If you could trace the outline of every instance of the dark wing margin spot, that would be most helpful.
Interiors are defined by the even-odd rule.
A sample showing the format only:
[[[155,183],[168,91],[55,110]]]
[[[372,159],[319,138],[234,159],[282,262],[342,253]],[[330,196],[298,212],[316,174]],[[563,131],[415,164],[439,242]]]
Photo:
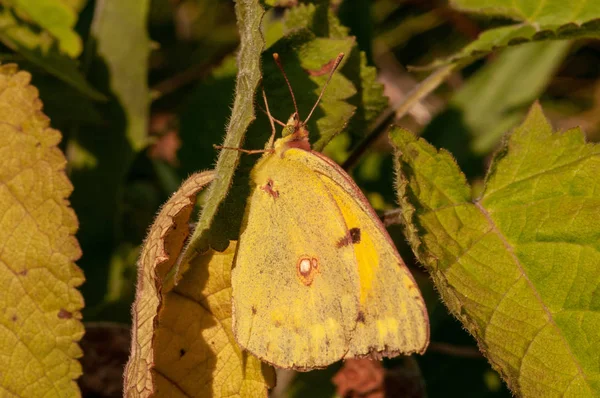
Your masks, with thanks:
[[[361,232],[360,228],[354,227],[356,228],[351,228],[344,237],[340,238],[337,243],[336,246],[339,248],[350,245],[351,244],[355,244],[360,243],[361,239]]]

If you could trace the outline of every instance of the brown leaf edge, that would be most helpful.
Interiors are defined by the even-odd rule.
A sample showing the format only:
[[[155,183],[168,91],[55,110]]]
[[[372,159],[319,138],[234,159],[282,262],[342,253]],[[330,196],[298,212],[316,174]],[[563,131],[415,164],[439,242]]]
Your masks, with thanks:
[[[157,315],[162,304],[161,293],[164,279],[174,265],[185,243],[190,231],[188,222],[195,204],[197,194],[216,177],[214,171],[206,171],[190,176],[162,207],[151,228],[144,243],[138,264],[138,279],[136,291],[136,297],[132,310],[132,321],[131,352],[125,371],[124,396],[131,397],[147,397],[153,394],[155,385],[151,373],[154,363],[153,343],[154,333],[158,320]]]

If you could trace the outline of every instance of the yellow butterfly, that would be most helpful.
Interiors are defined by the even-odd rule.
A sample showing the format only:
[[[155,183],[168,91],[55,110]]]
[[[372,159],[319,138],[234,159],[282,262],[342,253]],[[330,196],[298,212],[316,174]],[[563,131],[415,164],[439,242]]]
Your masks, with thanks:
[[[420,291],[376,214],[350,176],[334,162],[320,153],[311,150],[305,125],[317,105],[329,80],[306,120],[301,122],[290,84],[284,72],[296,109],[286,125],[271,117],[265,97],[266,110],[274,132],[274,121],[284,125],[283,137],[273,142],[273,135],[263,155],[251,171],[251,191],[246,207],[232,275],[233,317],[233,331],[240,346],[264,361],[279,367],[306,370],[325,366],[344,358],[370,356],[378,358],[425,351],[429,340],[429,325],[427,313]],[[332,69],[329,79],[343,58],[340,53]],[[274,53],[278,66],[283,69]]]

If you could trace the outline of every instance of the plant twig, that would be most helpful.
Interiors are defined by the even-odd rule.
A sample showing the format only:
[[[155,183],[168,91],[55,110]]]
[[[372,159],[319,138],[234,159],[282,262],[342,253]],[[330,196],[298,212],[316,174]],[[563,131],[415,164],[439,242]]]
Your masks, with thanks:
[[[474,347],[470,346],[460,346],[447,343],[437,342],[431,342],[427,350],[439,353],[458,357],[478,359],[483,358],[481,352]]]

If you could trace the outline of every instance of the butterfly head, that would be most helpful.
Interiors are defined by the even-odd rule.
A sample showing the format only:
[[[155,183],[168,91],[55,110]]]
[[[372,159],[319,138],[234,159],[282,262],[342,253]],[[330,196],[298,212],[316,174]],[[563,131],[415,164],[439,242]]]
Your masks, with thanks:
[[[310,150],[309,133],[305,126],[305,122],[300,120],[300,118],[297,112],[294,112],[290,117],[287,122],[282,132],[282,138],[285,142],[287,148],[293,147]]]

